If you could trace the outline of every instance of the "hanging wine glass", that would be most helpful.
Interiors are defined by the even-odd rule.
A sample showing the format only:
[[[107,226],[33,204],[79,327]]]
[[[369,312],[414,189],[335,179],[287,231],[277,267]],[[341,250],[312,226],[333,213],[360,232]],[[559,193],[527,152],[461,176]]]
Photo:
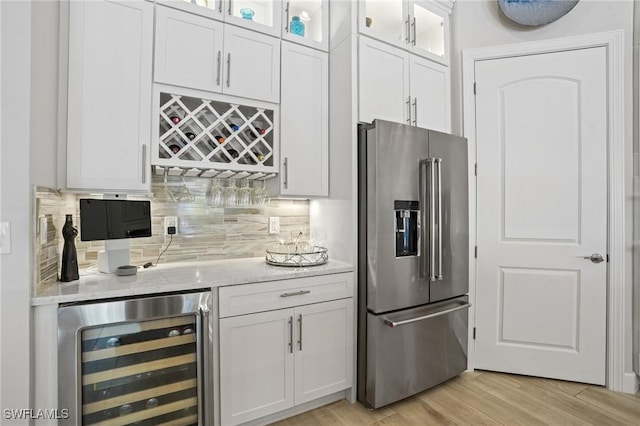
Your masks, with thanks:
[[[164,170],[164,175],[163,184],[159,187],[157,191],[153,193],[153,199],[157,201],[164,202],[174,202],[176,201],[172,193],[168,188],[167,181],[168,174],[168,170],[166,167]]]

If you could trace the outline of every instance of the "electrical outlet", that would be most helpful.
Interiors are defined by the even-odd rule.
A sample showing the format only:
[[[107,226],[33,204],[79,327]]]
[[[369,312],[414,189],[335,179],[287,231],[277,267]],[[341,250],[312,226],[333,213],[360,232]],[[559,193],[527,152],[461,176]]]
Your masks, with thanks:
[[[177,235],[178,233],[178,221],[176,216],[165,216],[164,219],[164,235]]]
[[[279,217],[269,217],[269,229],[268,227],[269,234],[278,234],[280,231],[280,226]]]

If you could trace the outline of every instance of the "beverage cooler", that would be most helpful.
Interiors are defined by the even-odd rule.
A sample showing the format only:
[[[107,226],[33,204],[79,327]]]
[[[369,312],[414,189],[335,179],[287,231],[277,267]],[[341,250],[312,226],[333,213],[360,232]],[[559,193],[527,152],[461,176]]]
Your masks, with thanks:
[[[110,301],[102,303],[64,305],[58,309],[58,385],[59,407],[69,408],[70,418],[59,423],[67,425],[152,425],[169,424],[192,425],[212,425],[214,421],[213,371],[214,359],[213,343],[214,335],[213,295],[210,291],[202,292]]]

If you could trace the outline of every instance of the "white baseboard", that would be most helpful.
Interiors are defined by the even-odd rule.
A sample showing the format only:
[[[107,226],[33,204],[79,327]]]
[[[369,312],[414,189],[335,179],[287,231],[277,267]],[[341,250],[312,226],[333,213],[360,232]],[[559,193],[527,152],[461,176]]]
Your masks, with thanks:
[[[634,394],[638,392],[640,388],[640,378],[636,374],[632,373],[625,373],[623,379],[623,383],[622,392],[630,394]]]

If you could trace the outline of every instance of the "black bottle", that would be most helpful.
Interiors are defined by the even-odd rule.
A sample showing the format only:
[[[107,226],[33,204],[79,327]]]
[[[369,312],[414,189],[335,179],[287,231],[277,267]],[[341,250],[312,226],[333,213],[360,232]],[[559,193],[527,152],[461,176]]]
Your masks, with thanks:
[[[67,213],[65,223],[62,229],[62,234],[64,239],[64,243],[62,257],[62,267],[60,280],[64,282],[74,281],[79,279],[77,258],[77,254],[74,240],[78,233],[78,229],[73,226],[72,215]]]

